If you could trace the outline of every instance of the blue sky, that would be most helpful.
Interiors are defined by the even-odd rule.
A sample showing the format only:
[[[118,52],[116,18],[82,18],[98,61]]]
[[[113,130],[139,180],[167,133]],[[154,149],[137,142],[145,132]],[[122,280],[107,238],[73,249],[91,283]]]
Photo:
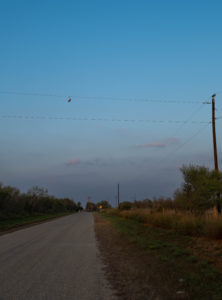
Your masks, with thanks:
[[[59,197],[68,196],[85,203],[89,195],[95,202],[107,198],[113,205],[117,190],[117,182],[121,187],[121,200],[132,200],[136,194],[137,199],[156,196],[171,196],[182,180],[179,169],[180,165],[192,163],[200,164],[213,168],[213,159],[211,125],[203,122],[209,122],[211,117],[211,106],[203,103],[211,100],[211,94],[216,93],[217,117],[222,116],[222,88],[221,84],[222,66],[222,37],[221,1],[71,1],[30,1],[0,0],[0,23],[1,45],[0,68],[0,137],[1,141],[0,154],[0,182],[19,187],[23,192],[35,184],[48,188],[50,193]],[[221,119],[217,120],[217,136],[219,159],[221,156]],[[70,95],[71,103],[66,102]]]

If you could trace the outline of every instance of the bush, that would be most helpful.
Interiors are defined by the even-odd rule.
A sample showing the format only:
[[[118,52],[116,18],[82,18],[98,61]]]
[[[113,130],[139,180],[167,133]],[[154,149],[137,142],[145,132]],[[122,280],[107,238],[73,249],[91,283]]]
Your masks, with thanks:
[[[171,229],[176,227],[176,223],[178,222],[179,216],[170,214],[154,213],[153,213],[148,216],[147,221],[150,224],[154,226],[163,228],[167,229]]]
[[[199,236],[203,235],[206,222],[205,222],[204,218],[198,217],[196,217],[192,215],[182,215],[176,225],[175,230],[185,235],[198,236]]]
[[[217,219],[210,219],[207,221],[207,225],[205,229],[205,235],[210,238],[218,239],[222,239],[222,217],[218,217]]]
[[[133,207],[133,203],[128,201],[124,201],[126,202],[121,202],[119,205],[119,209],[122,210],[129,210]]]

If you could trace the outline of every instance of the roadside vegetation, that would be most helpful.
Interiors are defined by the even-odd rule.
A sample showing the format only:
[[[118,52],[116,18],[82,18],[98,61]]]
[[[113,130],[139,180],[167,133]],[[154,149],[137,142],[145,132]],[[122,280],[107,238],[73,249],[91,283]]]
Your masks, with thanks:
[[[22,193],[16,188],[9,186],[3,186],[1,183],[0,188],[0,230],[4,230],[30,223],[42,221],[51,218],[75,212],[82,209],[80,202],[76,204],[75,202],[67,198],[58,199],[48,194],[48,190],[36,186],[29,189],[27,193]]]
[[[118,271],[121,275],[122,279],[130,282],[129,276],[133,277],[139,267],[143,272],[131,281],[142,288],[143,277],[148,278],[147,285],[151,282],[156,294],[162,299],[222,299],[222,291],[220,287],[222,280],[222,221],[221,210],[222,176],[220,172],[211,171],[203,166],[182,166],[181,170],[184,181],[180,188],[176,190],[173,198],[146,199],[142,201],[122,202],[117,209],[108,209],[102,212],[98,217],[108,221],[109,226],[113,228],[119,235],[116,240],[125,240],[123,249],[109,250],[108,239],[103,237],[99,228],[97,234],[106,262],[110,268],[115,268],[115,276],[111,279],[118,290]],[[119,269],[117,264],[110,259],[113,251],[117,251],[120,258],[123,250],[129,254],[123,257],[125,268],[125,274]],[[140,249],[140,254],[143,259],[129,258],[132,254],[131,244],[135,245],[136,249]],[[145,293],[140,295],[139,288],[130,291],[135,294],[133,299],[149,299]],[[150,262],[148,269],[143,266],[146,261]],[[133,275],[129,275],[130,270],[134,268]],[[125,294],[129,288],[129,282],[125,289]],[[158,269],[159,276],[153,274]]]
[[[181,188],[176,190],[173,199],[167,198],[168,199],[161,198],[152,200],[148,199],[141,201],[128,202],[128,201],[120,203],[119,208],[111,210],[108,213],[120,216],[126,219],[132,219],[147,225],[175,231],[182,234],[199,237],[205,237],[215,239],[222,239],[222,227],[221,204],[220,194],[222,193],[222,174],[219,172],[211,171],[203,166],[183,166],[181,169],[184,179]]]
[[[198,216],[188,213],[176,212],[172,210],[164,210],[161,212],[156,212],[152,210],[148,209],[141,209],[121,210],[113,209],[106,212],[110,215],[114,215],[119,216],[125,219],[129,219],[137,221],[144,224],[144,225],[161,228],[175,231],[181,234],[190,236],[199,237],[205,237],[213,239],[222,239],[222,216]]]
[[[101,201],[96,203],[95,203],[88,201],[86,204],[85,210],[89,212],[93,212],[111,208],[111,206],[108,201],[104,200]]]
[[[123,300],[128,298],[124,296],[134,293],[132,299],[196,299],[217,300],[222,299],[222,292],[221,288],[222,276],[222,271],[215,261],[215,253],[208,253],[210,257],[205,257],[206,249],[203,243],[199,243],[199,253],[195,247],[197,243],[192,237],[183,235],[177,232],[163,228],[147,226],[140,222],[134,219],[125,219],[118,215],[110,214],[104,212],[98,216],[108,222],[110,227],[114,228],[116,234],[110,230],[105,237],[100,233],[102,229],[97,229],[97,236],[102,254],[107,265],[108,272],[113,269],[114,275],[110,274],[111,281],[120,293],[124,290],[121,295]],[[150,298],[146,288],[155,291],[155,296]],[[222,255],[221,246],[216,254]],[[116,250],[119,255],[114,255]],[[137,257],[134,257],[134,253],[137,253]],[[108,245],[108,239],[110,239],[110,243]],[[111,258],[115,256],[115,261]],[[126,286],[124,282],[129,282]],[[212,250],[207,248],[210,252]]]

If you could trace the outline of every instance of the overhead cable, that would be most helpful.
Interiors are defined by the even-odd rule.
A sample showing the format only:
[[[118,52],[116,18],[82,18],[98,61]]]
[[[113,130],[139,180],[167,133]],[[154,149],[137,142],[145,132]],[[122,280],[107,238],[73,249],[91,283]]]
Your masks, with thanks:
[[[171,104],[169,103],[176,104],[199,104],[204,102],[204,100],[169,100],[151,99],[147,98],[121,97],[100,96],[96,96],[76,95],[66,95],[56,94],[38,93],[20,92],[0,91],[0,94],[14,95],[21,96],[29,96],[48,97],[65,99],[69,98],[78,99],[83,100],[81,99],[90,100],[102,100],[119,101],[138,102],[159,103],[165,103]]]
[[[184,120],[165,120],[145,119],[129,119],[109,118],[88,117],[83,117],[63,116],[49,116],[29,115],[19,115],[11,114],[13,115],[3,114],[5,115],[0,115],[1,120],[6,119],[16,119],[31,120],[35,119],[36,120],[55,120],[76,121],[98,121],[107,122],[135,122],[140,123],[138,122],[157,123],[179,123],[184,124],[182,123],[188,124],[187,120],[183,121]],[[188,123],[190,123],[195,124],[208,124],[212,122],[202,121],[192,121]]]

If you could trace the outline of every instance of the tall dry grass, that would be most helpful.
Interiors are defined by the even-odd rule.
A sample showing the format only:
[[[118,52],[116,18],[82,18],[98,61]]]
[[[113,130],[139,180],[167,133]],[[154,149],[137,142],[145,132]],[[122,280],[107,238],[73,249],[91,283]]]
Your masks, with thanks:
[[[122,211],[117,209],[113,209],[109,211],[110,214],[117,215],[125,219],[132,219],[147,225],[167,229],[174,230],[181,234],[186,235],[201,237],[205,237],[215,239],[222,239],[222,216],[219,216],[216,218],[212,216],[197,216],[193,214],[189,213],[180,212],[176,212],[172,210],[168,210],[161,212],[157,212],[151,209],[134,209]]]

